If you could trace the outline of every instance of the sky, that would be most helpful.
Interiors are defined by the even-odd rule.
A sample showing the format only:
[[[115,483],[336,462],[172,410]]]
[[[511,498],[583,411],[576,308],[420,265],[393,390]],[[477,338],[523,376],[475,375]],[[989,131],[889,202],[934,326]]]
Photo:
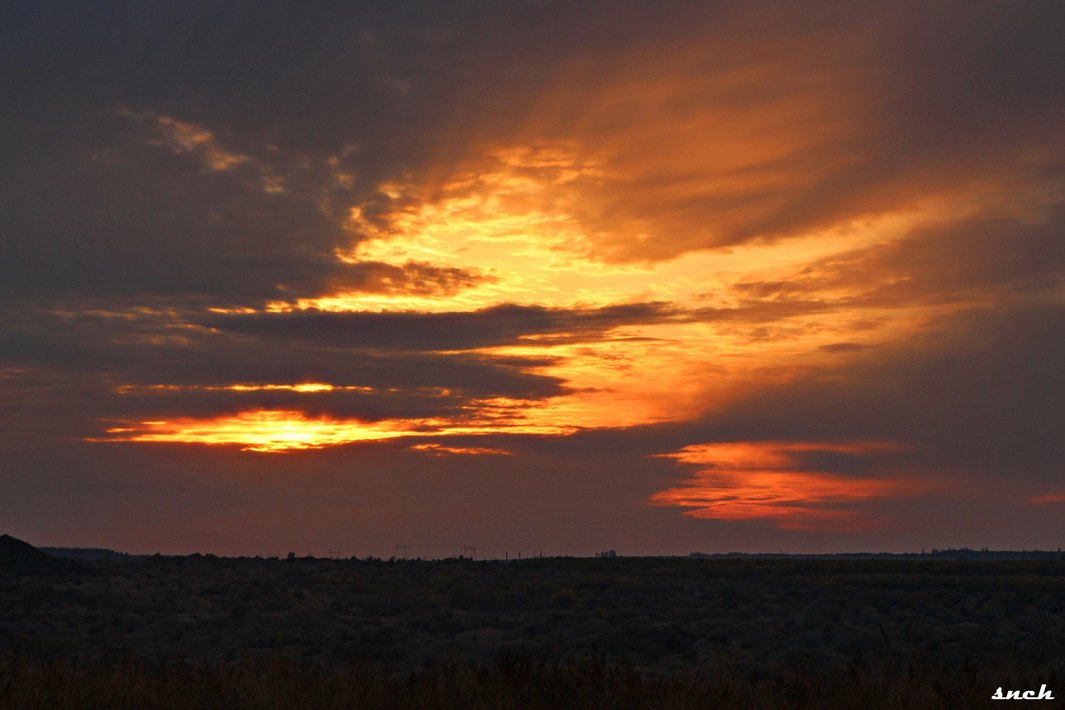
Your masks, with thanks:
[[[0,530],[37,544],[180,554],[389,556],[402,544],[411,556],[451,557],[476,544],[480,557],[617,553],[911,551],[934,548],[1059,549],[1065,533],[1065,7],[1060,2],[464,2],[144,2],[5,4],[0,28]]]

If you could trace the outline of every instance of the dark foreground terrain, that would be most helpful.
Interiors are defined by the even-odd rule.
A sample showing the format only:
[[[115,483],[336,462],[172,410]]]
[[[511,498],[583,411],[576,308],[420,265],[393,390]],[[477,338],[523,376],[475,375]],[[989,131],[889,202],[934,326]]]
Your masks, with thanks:
[[[33,556],[0,561],[0,707],[802,707],[988,707],[996,687],[1038,689],[1044,682],[1058,699],[1065,693],[1065,560],[1053,559],[1015,561],[618,558],[592,559],[554,558],[504,562],[220,558],[197,556],[77,560]]]

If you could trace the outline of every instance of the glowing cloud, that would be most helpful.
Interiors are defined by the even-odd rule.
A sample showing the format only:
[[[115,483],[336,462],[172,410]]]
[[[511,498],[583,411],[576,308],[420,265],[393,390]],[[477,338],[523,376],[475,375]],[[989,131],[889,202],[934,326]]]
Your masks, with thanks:
[[[576,144],[498,147],[437,185],[383,183],[378,190],[389,198],[390,210],[374,214],[368,205],[352,206],[347,225],[355,246],[335,253],[346,264],[382,264],[401,270],[429,268],[479,276],[446,289],[375,292],[352,290],[268,304],[267,310],[400,311],[444,312],[474,310],[504,303],[533,304],[558,308],[591,307],[641,301],[664,301],[693,306],[730,307],[739,302],[731,287],[746,280],[778,278],[797,272],[814,261],[891,240],[944,209],[934,201],[906,205],[900,211],[844,221],[827,228],[806,232],[786,242],[757,241],[727,248],[697,247],[665,258],[608,260],[611,239],[637,243],[651,238],[647,233],[631,231],[624,225],[602,225],[581,213],[611,190],[625,189],[634,178],[603,169],[600,159],[582,154]],[[824,295],[835,300],[860,293],[852,287]]]
[[[1027,499],[1028,503],[1039,505],[1065,505],[1065,494],[1043,494],[1045,495],[1034,496]]]
[[[214,134],[202,126],[165,115],[156,115],[150,112],[138,113],[123,109],[119,114],[129,118],[154,122],[155,128],[165,144],[175,153],[191,153],[199,155],[205,167],[216,172],[228,170],[249,160],[248,156],[225,150],[220,146]]]
[[[301,393],[315,393],[341,391],[373,392],[375,388],[359,386],[335,386],[330,384],[317,382],[307,382],[292,384],[250,384],[246,383],[223,385],[123,385],[116,387],[116,391],[122,393],[172,391],[185,391],[189,390],[210,391],[253,392],[280,391],[287,391]]]
[[[542,422],[526,417],[521,403],[503,398],[470,402],[465,414],[452,420],[433,418],[372,421],[324,416],[310,416],[299,410],[260,409],[208,418],[180,418],[131,422],[108,428],[105,436],[89,440],[107,442],[178,443],[237,446],[246,451],[276,453],[406,437],[497,434],[564,435],[572,433],[578,427]],[[434,453],[507,453],[498,450],[473,447],[451,447],[428,444],[413,449]]]
[[[811,367],[835,363],[869,346],[897,339],[918,330],[926,318],[956,306],[869,301],[869,294],[905,279],[905,273],[873,273],[867,279],[850,278],[865,254],[890,246],[923,221],[947,208],[933,201],[776,242],[756,241],[724,249],[693,249],[664,260],[606,260],[619,234],[588,218],[588,204],[603,197],[605,186],[625,187],[635,177],[615,168],[607,156],[587,153],[576,141],[496,147],[435,186],[393,182],[377,186],[391,208],[371,215],[369,204],[351,207],[348,224],[353,246],[335,253],[340,263],[377,266],[389,288],[339,292],[267,304],[265,311],[280,314],[306,310],[375,313],[474,313],[507,304],[583,310],[652,303],[668,305],[670,317],[621,319],[593,333],[516,334],[513,343],[471,350],[493,358],[530,358],[545,364],[526,366],[524,372],[560,379],[567,393],[535,401],[469,401],[460,417],[433,425],[439,432],[468,430],[517,433],[570,432],[581,428],[618,427],[688,419],[735,400],[753,387],[794,378]],[[279,439],[280,417],[245,414],[236,418],[145,432],[135,440],[227,441],[260,451],[318,447],[404,434],[422,424],[372,425],[290,421]],[[212,386],[236,392],[278,390],[321,396],[341,388],[328,383],[250,384]],[[209,133],[174,122],[166,123],[180,145],[199,146],[212,140]],[[419,274],[453,275],[428,289]],[[212,308],[220,316],[256,314],[257,310]],[[775,283],[801,285],[796,295]],[[848,278],[838,278],[841,263],[847,264]],[[649,237],[642,232],[628,234],[636,242]],[[262,427],[264,444],[253,432]]]
[[[537,433],[682,421],[725,407],[752,391],[839,364],[879,346],[913,336],[930,320],[980,301],[979,290],[959,291],[950,298],[923,298],[910,281],[929,259],[907,260],[905,247],[928,225],[958,221],[987,208],[994,192],[985,181],[962,180],[943,191],[840,179],[869,159],[861,147],[880,117],[860,71],[810,53],[802,42],[774,48],[786,61],[768,63],[750,46],[687,44],[659,55],[611,57],[609,66],[580,63],[536,100],[527,124],[470,138],[454,156],[376,184],[376,193],[331,209],[343,216],[349,241],[332,252],[339,277],[320,293],[270,301],[259,309],[214,307],[215,315],[280,314],[302,312],[477,314],[509,304],[573,312],[653,304],[670,317],[620,319],[593,332],[510,333],[507,344],[455,341],[455,351],[543,363],[516,368],[560,381],[565,394],[528,401],[468,401],[458,416],[431,425],[437,433],[467,431]],[[211,170],[226,170],[243,159],[222,149],[213,133],[198,124],[152,114],[143,116],[172,151],[198,155]],[[340,425],[309,437],[322,446],[415,430],[425,423],[400,423],[383,428]],[[827,495],[833,476],[803,472],[789,478],[779,466],[769,476],[785,489],[805,485]],[[283,389],[324,398],[338,386],[316,383],[300,385],[230,385],[232,391]],[[854,482],[852,495],[874,494],[878,482]],[[808,86],[796,65],[814,70],[818,80]],[[256,423],[218,424],[251,432]],[[337,158],[328,165],[342,183]]]
[[[479,350],[492,356],[550,356],[552,363],[532,371],[564,380],[573,394],[533,404],[529,419],[570,427],[619,426],[684,419],[733,399],[752,384],[794,375],[808,366],[836,361],[863,346],[893,339],[916,330],[933,309],[857,302],[881,282],[825,282],[798,300],[760,294],[745,285],[781,282],[802,273],[805,282],[818,283],[819,270],[810,268],[856,250],[887,244],[943,208],[934,203],[846,223],[781,242],[755,242],[726,249],[695,249],[666,260],[604,260],[619,234],[600,231],[585,216],[590,201],[603,198],[604,186],[624,187],[634,178],[613,168],[606,157],[586,154],[576,142],[539,143],[498,147],[433,187],[402,183],[381,184],[378,191],[389,198],[390,210],[371,215],[367,206],[352,207],[348,224],[355,246],[336,255],[344,263],[385,265],[403,271],[432,269],[478,276],[443,290],[346,291],[269,304],[265,310],[276,312],[303,310],[366,312],[471,312],[505,304],[535,305],[558,309],[591,308],[650,302],[668,303],[679,314],[667,322],[622,322],[609,332],[594,338],[567,337],[567,333],[516,340],[515,344]],[[831,349],[838,342],[847,342],[853,350]],[[648,235],[631,232],[629,239],[639,241]]]
[[[188,418],[158,421],[146,421],[130,427],[114,427],[107,430],[107,441],[124,441],[166,443],[189,443],[213,445],[238,445],[244,451],[277,452],[320,448],[362,441],[375,441],[398,437],[409,433],[403,426],[394,422],[362,422],[354,420],[340,420],[323,417],[311,418],[298,411],[258,410],[204,420]]]
[[[652,504],[687,508],[686,516],[722,520],[768,520],[783,529],[839,531],[859,531],[883,524],[878,518],[853,508],[854,504],[875,499],[906,496],[928,491],[929,485],[908,477],[864,477],[809,469],[802,461],[803,455],[834,454],[865,456],[898,450],[900,446],[887,442],[734,442],[690,446],[666,456],[686,465],[700,467],[686,484],[659,492],[651,497]]]
[[[430,454],[439,456],[452,455],[494,455],[509,456],[513,453],[502,449],[482,447],[471,447],[449,446],[433,443],[412,445],[410,450],[425,452]]]

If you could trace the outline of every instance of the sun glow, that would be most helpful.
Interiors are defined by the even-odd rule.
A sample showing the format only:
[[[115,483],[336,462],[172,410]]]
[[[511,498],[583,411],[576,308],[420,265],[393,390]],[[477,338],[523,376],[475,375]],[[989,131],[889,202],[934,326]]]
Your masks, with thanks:
[[[432,418],[373,421],[326,416],[310,416],[299,410],[260,409],[210,418],[181,418],[123,423],[106,429],[106,436],[96,441],[155,443],[183,443],[238,446],[245,451],[272,453],[321,448],[363,442],[369,442],[408,437],[473,436],[490,434],[565,435],[576,431],[577,427],[564,424],[541,422],[524,416],[524,408],[519,401],[498,398],[474,402],[467,406],[468,414],[454,419]],[[414,449],[431,452],[478,454],[495,454],[506,453],[496,449],[473,447],[453,448],[422,445]]]
[[[132,426],[109,428],[110,441],[124,441],[166,443],[192,443],[212,445],[238,445],[245,451],[276,452],[319,448],[362,441],[376,441],[403,436],[409,432],[394,422],[366,422],[308,417],[299,411],[255,410],[236,415],[203,420],[188,418],[158,421],[145,421]]]
[[[925,206],[853,221],[779,242],[757,241],[736,247],[690,250],[669,259],[604,260],[605,242],[619,238],[604,225],[592,226],[577,218],[577,203],[593,198],[582,189],[580,181],[560,181],[565,169],[553,166],[522,177],[506,171],[463,174],[444,184],[432,199],[411,185],[396,193],[394,210],[370,218],[363,207],[352,207],[347,225],[356,243],[351,249],[337,251],[336,257],[346,264],[377,263],[405,270],[418,268],[468,274],[469,282],[433,289],[426,284],[384,292],[352,290],[267,304],[266,310],[273,312],[313,309],[331,311],[395,311],[448,312],[477,310],[504,303],[533,304],[555,308],[598,307],[622,303],[660,301],[686,306],[726,308],[738,305],[734,285],[753,280],[772,281],[794,275],[814,262],[892,239],[935,214],[941,206],[929,201]],[[860,290],[852,287],[819,294],[834,300],[849,298]],[[578,175],[585,176],[590,170],[572,155],[566,164]],[[649,235],[633,234],[636,243]]]
[[[143,385],[121,385],[115,388],[117,392],[124,393],[162,391],[185,391],[189,390],[212,391],[253,392],[278,391],[288,391],[302,393],[312,393],[344,391],[373,392],[375,388],[369,387],[345,385],[337,386],[326,383],[314,382],[291,384],[273,384],[247,383],[223,385],[173,385],[165,384]]]

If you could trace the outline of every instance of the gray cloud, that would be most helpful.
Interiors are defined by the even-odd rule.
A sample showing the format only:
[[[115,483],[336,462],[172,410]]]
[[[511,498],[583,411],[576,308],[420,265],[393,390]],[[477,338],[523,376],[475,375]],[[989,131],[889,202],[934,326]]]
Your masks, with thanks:
[[[700,424],[679,425],[662,439],[678,446],[714,441],[832,441],[877,440],[897,441],[914,448],[908,455],[925,475],[947,479],[960,475],[988,482],[1017,481],[1032,489],[1059,486],[1059,463],[1065,451],[1057,430],[1065,388],[1065,378],[1059,365],[1065,355],[1065,311],[1056,303],[996,309],[975,309],[944,317],[922,334],[891,346],[869,350],[847,365],[807,372],[803,378],[785,385],[769,386],[704,418]]]
[[[650,241],[617,245],[617,254],[669,256],[690,248],[781,236],[899,205],[917,194],[940,190],[979,174],[1007,176],[1061,166],[1062,147],[1056,126],[1065,98],[1060,79],[1065,67],[1060,41],[1065,15],[1056,3],[929,8],[917,3],[885,14],[863,4],[840,11],[676,3],[675,12],[516,3],[490,12],[476,5],[326,5],[304,12],[282,3],[246,8],[205,4],[144,5],[135,13],[121,3],[70,8],[45,3],[12,14],[4,29],[3,65],[20,68],[5,79],[2,211],[8,236],[0,247],[0,294],[210,294],[220,301],[253,304],[276,297],[306,295],[339,283],[372,284],[374,267],[345,271],[332,252],[352,239],[341,230],[345,207],[357,203],[384,212],[391,202],[375,191],[380,180],[406,177],[446,179],[446,165],[479,145],[538,137],[575,138],[616,151],[627,133],[603,127],[575,95],[565,112],[550,106],[552,88],[575,68],[606,66],[602,84],[617,74],[619,48],[653,53],[656,48],[699,46],[705,73],[760,66],[772,78],[762,91],[724,96],[738,110],[790,99],[796,94],[848,96],[853,131],[788,155],[779,163],[751,166],[752,175],[797,172],[806,179],[783,190],[772,182],[754,192],[669,192],[686,178],[680,175],[638,176],[630,191],[612,183],[603,213],[581,215],[593,228],[609,216],[649,220]],[[202,125],[226,149],[250,159],[226,171],[206,171],[197,156],[145,143],[146,126],[116,113],[123,109]],[[700,119],[683,95],[659,117],[666,123]],[[285,194],[261,190],[264,170],[287,183]],[[692,69],[681,64],[656,68],[663,83]],[[335,185],[332,168],[351,174],[350,187]],[[528,126],[529,116],[545,112],[554,119]],[[648,217],[647,200],[666,199]],[[599,30],[593,38],[581,29],[591,23]]]
[[[205,325],[225,331],[286,340],[305,341],[341,346],[406,351],[435,350],[465,350],[512,344],[527,336],[561,334],[587,340],[603,337],[610,330],[628,324],[662,322],[676,317],[677,312],[661,302],[610,306],[596,309],[558,309],[510,304],[495,306],[474,312],[434,313],[337,313],[312,310],[282,313],[220,315],[206,320]]]
[[[562,379],[531,372],[554,361],[549,358],[494,356],[478,353],[433,353],[400,347],[400,340],[393,340],[390,347],[362,347],[354,342],[331,342],[329,338],[273,337],[226,333],[188,325],[189,312],[63,311],[32,310],[25,303],[4,313],[8,328],[0,334],[0,368],[9,375],[0,382],[12,422],[28,423],[24,415],[32,409],[40,435],[58,425],[48,423],[48,408],[65,429],[87,436],[100,427],[98,420],[111,417],[206,416],[257,407],[297,408],[307,412],[373,419],[396,417],[413,418],[459,414],[470,400],[498,397],[536,400],[567,392]],[[362,389],[314,393],[282,391],[237,391],[216,389],[233,384],[260,385],[305,383],[316,382]],[[153,385],[169,385],[176,389],[148,389]]]
[[[195,152],[175,152],[151,134],[136,136],[145,128],[125,116],[89,116],[87,126],[74,128],[86,133],[78,143],[47,146],[12,165],[4,180],[4,227],[10,236],[0,248],[0,294],[10,297],[74,295],[141,297],[152,295],[210,295],[222,303],[256,303],[288,293],[305,295],[342,276],[342,266],[331,252],[345,242],[339,218],[323,210],[322,201],[331,196],[324,168],[309,176],[282,172],[290,187],[283,193],[270,193],[263,189],[263,173],[270,170],[253,159],[224,170],[211,170]],[[131,124],[132,134],[107,143],[90,134],[103,123]]]

